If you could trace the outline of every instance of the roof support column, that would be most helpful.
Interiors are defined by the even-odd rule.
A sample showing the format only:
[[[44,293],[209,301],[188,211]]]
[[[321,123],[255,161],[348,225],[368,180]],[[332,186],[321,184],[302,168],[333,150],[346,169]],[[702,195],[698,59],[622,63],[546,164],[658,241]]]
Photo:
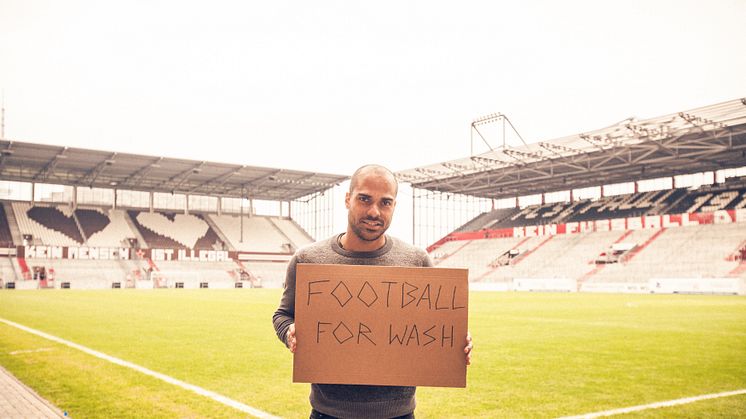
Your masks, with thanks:
[[[244,195],[243,190],[239,202],[239,212],[240,228],[240,232],[239,243],[243,243],[244,227],[244,217],[243,210],[244,204],[243,206]]]
[[[154,212],[154,193],[155,192],[151,191],[149,193],[149,204],[148,209],[149,207],[149,212],[152,213]]]
[[[412,187],[412,198],[413,196],[412,203],[412,243],[417,246],[415,231],[416,233],[416,227],[415,216],[416,212],[415,203],[417,200],[416,194],[416,190]]]
[[[71,203],[73,210],[77,209],[77,186],[72,186],[72,201]]]

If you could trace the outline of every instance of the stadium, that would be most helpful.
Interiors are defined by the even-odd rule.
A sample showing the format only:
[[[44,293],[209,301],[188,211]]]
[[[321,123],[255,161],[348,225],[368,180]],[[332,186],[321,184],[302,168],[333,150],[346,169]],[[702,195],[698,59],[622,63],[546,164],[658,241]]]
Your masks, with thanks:
[[[467,267],[473,287],[498,290],[646,292],[744,294],[746,242],[742,225],[746,216],[746,119],[746,98],[737,100],[640,121],[629,120],[596,131],[520,147],[506,146],[478,155],[396,173],[401,182],[410,183],[414,191],[413,238],[429,251],[438,267]],[[348,180],[348,176],[145,156],[3,140],[0,144],[5,191],[0,228],[0,243],[4,244],[1,279],[5,288],[107,289],[112,288],[282,288],[286,264],[296,249],[332,234],[333,188]],[[698,187],[692,187],[690,177],[700,174],[711,180]]]
[[[418,417],[548,417],[652,414],[669,417],[740,417],[746,409],[746,335],[744,330],[746,273],[746,97],[729,101],[643,120],[629,119],[605,128],[538,143],[502,146],[480,154],[396,172],[399,182],[411,185],[413,241],[427,250],[437,267],[469,268],[471,331],[480,347],[465,390],[420,388]],[[67,416],[80,417],[300,417],[307,413],[307,386],[290,383],[290,354],[279,351],[268,322],[279,298],[288,260],[298,248],[333,234],[334,193],[349,176],[45,145],[4,139],[0,143],[0,241],[3,245],[0,261],[0,364]],[[505,116],[495,115],[475,121],[471,128],[506,122]]]

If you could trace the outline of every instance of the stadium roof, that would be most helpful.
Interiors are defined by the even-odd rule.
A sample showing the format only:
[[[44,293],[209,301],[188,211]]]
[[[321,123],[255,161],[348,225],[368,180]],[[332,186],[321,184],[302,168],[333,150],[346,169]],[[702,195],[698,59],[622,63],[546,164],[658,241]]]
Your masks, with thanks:
[[[487,198],[503,198],[618,183],[746,166],[746,97],[714,105],[644,120],[629,118],[617,124],[591,132],[515,147],[502,147],[482,154],[402,171],[396,173],[398,180],[411,183],[413,187],[434,191],[455,193]]]
[[[109,188],[228,197],[244,197],[263,200],[289,201],[326,190],[346,180],[347,176],[192,160],[150,156],[29,143],[5,140],[0,140],[0,179],[13,181],[58,184],[71,186]]]

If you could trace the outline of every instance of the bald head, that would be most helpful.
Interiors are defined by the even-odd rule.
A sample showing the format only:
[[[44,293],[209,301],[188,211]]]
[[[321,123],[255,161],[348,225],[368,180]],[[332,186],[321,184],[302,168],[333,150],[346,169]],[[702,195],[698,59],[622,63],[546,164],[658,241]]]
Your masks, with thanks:
[[[350,189],[345,196],[345,204],[348,211],[348,225],[347,230],[340,240],[340,244],[346,249],[354,251],[372,251],[380,248],[386,244],[385,233],[390,225],[393,217],[396,204],[396,195],[398,191],[398,186],[395,176],[391,171],[380,165],[366,165],[355,171],[350,182]]]
[[[395,197],[398,192],[398,182],[393,172],[383,166],[375,164],[368,164],[357,169],[353,174],[350,181],[350,187],[349,192],[352,193],[359,183],[361,179],[371,175],[383,177],[390,181],[395,187]]]

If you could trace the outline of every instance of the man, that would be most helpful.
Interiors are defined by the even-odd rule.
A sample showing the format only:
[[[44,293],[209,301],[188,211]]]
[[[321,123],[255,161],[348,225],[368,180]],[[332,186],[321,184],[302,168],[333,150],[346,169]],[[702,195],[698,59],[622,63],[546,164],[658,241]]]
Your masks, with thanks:
[[[295,301],[296,267],[297,263],[309,263],[430,267],[432,263],[426,252],[385,234],[390,225],[396,204],[398,185],[395,177],[391,171],[379,165],[367,165],[358,169],[351,178],[350,188],[345,197],[345,204],[348,211],[348,226],[344,233],[299,249],[290,261],[287,272],[285,288],[279,307],[273,317],[273,323],[279,339],[284,342],[291,352],[295,352],[297,346],[294,323]],[[397,386],[345,385],[312,384],[310,398],[312,409],[310,419],[349,418],[413,418],[415,406],[415,387]],[[472,339],[467,335],[465,351],[467,366],[471,360]]]

